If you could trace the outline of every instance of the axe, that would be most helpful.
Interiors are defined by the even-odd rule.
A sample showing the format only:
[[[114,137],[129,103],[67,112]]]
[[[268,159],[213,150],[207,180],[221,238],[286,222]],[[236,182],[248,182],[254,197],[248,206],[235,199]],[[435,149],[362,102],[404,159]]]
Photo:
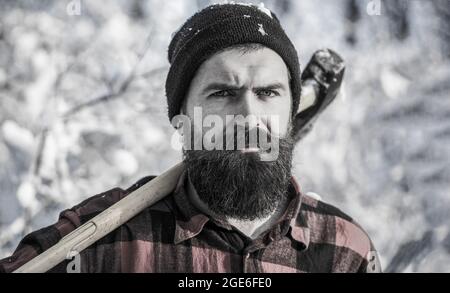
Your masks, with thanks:
[[[305,135],[311,131],[314,123],[322,112],[329,106],[339,93],[343,79],[345,70],[345,64],[342,58],[335,52],[329,49],[323,49],[315,52],[303,72],[301,77],[302,83],[302,93],[299,108],[293,122],[293,136],[296,141],[301,140]]]
[[[64,237],[56,244],[17,269],[14,273],[41,273],[46,272],[65,260],[70,259],[138,214],[143,210],[172,193],[184,169],[182,161],[176,165],[131,193],[127,196]],[[293,121],[294,123],[293,131],[296,141],[301,140],[311,129],[318,116],[336,97],[342,82],[345,66],[341,57],[336,53],[328,49],[316,51],[302,74],[302,85],[303,91],[298,112]]]

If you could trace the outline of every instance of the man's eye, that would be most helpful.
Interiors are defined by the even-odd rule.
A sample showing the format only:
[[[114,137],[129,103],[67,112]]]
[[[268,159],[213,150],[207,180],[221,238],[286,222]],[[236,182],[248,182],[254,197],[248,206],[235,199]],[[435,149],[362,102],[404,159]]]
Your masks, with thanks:
[[[259,95],[257,96],[272,97],[279,96],[279,95],[276,91],[270,90],[262,90],[257,93]]]
[[[210,96],[215,97],[224,97],[233,96],[232,92],[228,90],[221,90],[223,91],[218,91],[211,94]]]

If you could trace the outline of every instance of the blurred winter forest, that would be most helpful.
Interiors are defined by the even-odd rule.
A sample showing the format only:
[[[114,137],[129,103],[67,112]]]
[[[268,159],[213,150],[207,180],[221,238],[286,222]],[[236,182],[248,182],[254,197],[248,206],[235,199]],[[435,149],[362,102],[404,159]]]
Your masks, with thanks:
[[[145,175],[160,173],[181,159],[181,153],[170,145],[173,131],[167,116],[164,83],[168,69],[167,50],[171,35],[187,17],[214,1],[203,0],[95,1],[0,0],[0,258],[9,256],[25,234],[56,222],[59,212],[93,195],[117,186],[126,188]],[[276,13],[298,50],[303,68],[315,50],[326,47],[338,51],[347,62],[345,83],[340,96],[320,117],[313,130],[296,148],[294,172],[305,192],[316,192],[325,201],[335,205],[356,219],[370,235],[379,252],[384,270],[390,272],[450,272],[450,0],[338,0],[266,0],[265,5]]]

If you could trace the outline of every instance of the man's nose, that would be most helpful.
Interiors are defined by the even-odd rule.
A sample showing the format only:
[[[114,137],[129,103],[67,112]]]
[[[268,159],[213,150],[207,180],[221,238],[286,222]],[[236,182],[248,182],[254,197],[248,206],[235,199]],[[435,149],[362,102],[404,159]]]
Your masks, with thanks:
[[[258,106],[259,106],[254,93],[250,90],[245,90],[242,94],[240,98],[240,102],[237,109],[238,114],[242,115],[245,117],[250,115],[254,115],[256,116],[260,114],[260,110]]]
[[[261,122],[260,119],[262,114],[261,109],[256,96],[251,90],[246,90],[248,91],[243,92],[240,98],[240,103],[238,103],[237,115],[241,115],[250,119],[247,120],[247,126],[250,129],[260,126]]]

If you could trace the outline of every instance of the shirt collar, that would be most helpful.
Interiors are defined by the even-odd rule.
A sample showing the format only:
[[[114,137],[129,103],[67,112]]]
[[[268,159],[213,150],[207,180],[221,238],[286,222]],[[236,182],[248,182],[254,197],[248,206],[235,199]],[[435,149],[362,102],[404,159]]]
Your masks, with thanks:
[[[176,222],[174,239],[174,243],[178,244],[186,240],[194,237],[199,234],[202,230],[205,224],[209,221],[209,217],[202,213],[193,205],[191,203],[188,198],[186,182],[187,178],[187,171],[183,171],[176,187],[173,194],[173,198],[176,206]]]
[[[289,220],[290,228],[290,234],[293,239],[303,244],[305,249],[309,246],[310,240],[310,230],[308,226],[307,227],[307,222],[304,215],[301,211],[303,197],[304,197],[302,193],[299,185],[295,177],[291,177],[291,185],[294,189],[294,193],[296,194],[297,201],[294,205],[295,200],[290,203],[294,206],[292,209],[294,212],[286,217],[286,220]],[[290,210],[288,206],[288,211]]]
[[[212,219],[197,209],[189,200],[187,184],[187,171],[184,171],[181,175],[173,194],[174,202],[176,206],[176,224],[174,236],[174,244],[178,244],[186,240],[193,238],[201,232],[208,221],[211,221],[215,224],[224,228],[231,230],[231,226],[223,219]],[[292,176],[289,191],[290,201],[285,212],[275,226],[283,226],[283,224],[288,224],[289,232],[292,239],[302,244],[307,249],[310,239],[310,229],[306,226],[306,222],[300,212],[303,197],[296,179]]]

